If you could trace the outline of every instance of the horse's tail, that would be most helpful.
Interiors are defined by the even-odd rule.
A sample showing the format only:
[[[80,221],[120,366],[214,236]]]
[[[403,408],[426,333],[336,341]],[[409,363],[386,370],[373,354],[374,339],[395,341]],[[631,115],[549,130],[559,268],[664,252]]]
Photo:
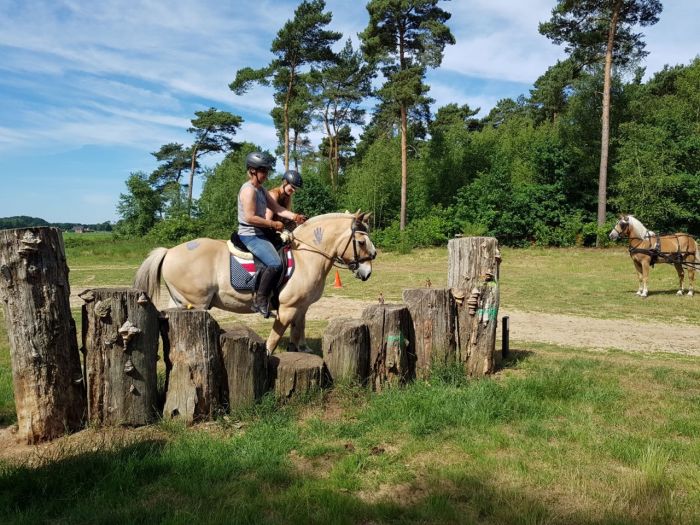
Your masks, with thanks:
[[[168,248],[160,247],[152,250],[137,271],[134,282],[134,287],[146,292],[154,303],[158,298],[160,290],[161,266],[164,258],[168,251]]]

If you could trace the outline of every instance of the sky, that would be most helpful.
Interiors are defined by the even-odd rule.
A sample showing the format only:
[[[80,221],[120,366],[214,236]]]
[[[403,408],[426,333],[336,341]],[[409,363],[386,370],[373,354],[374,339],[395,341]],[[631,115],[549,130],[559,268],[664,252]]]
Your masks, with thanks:
[[[273,104],[271,88],[256,87],[239,97],[227,87],[241,67],[263,67],[271,61],[270,45],[280,27],[292,16],[298,1],[274,0],[0,0],[0,217],[28,215],[54,222],[98,223],[119,220],[116,205],[131,172],[150,172],[157,166],[152,153],[168,142],[190,144],[193,136],[186,131],[195,112],[212,107],[242,116],[245,121],[236,137],[275,150],[276,137],[270,114]],[[502,98],[527,95],[534,81],[565,54],[563,50],[537,32],[538,23],[548,19],[556,0],[456,0],[440,4],[453,15],[448,22],[457,44],[446,47],[442,67],[427,74],[435,109],[448,103],[468,104],[485,114]],[[659,24],[642,29],[649,54],[646,59],[647,77],[666,65],[687,64],[700,53],[699,0],[666,0]],[[368,19],[364,2],[355,0],[326,0],[327,8],[334,16],[330,27],[357,42],[357,33],[365,29]],[[316,144],[322,135],[320,128],[310,134]],[[201,189],[202,179],[195,179],[195,196]],[[217,159],[204,159],[203,164],[213,165]]]

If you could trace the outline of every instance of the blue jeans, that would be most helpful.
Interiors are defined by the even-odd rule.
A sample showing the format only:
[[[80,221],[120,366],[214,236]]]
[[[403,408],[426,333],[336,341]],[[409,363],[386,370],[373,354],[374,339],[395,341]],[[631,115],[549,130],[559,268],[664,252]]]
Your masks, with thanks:
[[[260,260],[266,267],[277,270],[280,270],[282,266],[280,257],[271,242],[262,237],[253,235],[251,236],[238,236],[242,242],[254,256]]]

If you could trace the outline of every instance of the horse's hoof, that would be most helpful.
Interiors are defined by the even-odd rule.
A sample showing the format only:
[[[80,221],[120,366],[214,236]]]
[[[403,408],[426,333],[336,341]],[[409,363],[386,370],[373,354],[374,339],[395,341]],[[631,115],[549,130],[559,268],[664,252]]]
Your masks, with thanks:
[[[694,291],[693,290],[689,290],[687,294],[688,296],[692,296],[694,295]]]
[[[676,294],[678,296],[682,296],[683,294],[683,290],[678,290]]]
[[[638,296],[642,296],[642,292],[641,291],[637,291],[636,294]]]

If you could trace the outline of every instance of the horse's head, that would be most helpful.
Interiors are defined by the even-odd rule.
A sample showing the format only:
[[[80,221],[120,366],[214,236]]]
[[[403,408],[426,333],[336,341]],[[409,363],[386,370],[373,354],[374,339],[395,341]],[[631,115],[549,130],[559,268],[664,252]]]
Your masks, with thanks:
[[[369,225],[368,220],[371,212],[362,213],[358,210],[352,217],[352,223],[348,237],[338,252],[337,259],[349,268],[357,278],[366,281],[371,276],[372,268],[372,262],[376,257],[377,253],[368,233]]]
[[[630,223],[629,216],[623,214],[620,218],[614,227],[609,234],[609,238],[612,240],[616,240],[620,238],[626,237],[630,237]]]

